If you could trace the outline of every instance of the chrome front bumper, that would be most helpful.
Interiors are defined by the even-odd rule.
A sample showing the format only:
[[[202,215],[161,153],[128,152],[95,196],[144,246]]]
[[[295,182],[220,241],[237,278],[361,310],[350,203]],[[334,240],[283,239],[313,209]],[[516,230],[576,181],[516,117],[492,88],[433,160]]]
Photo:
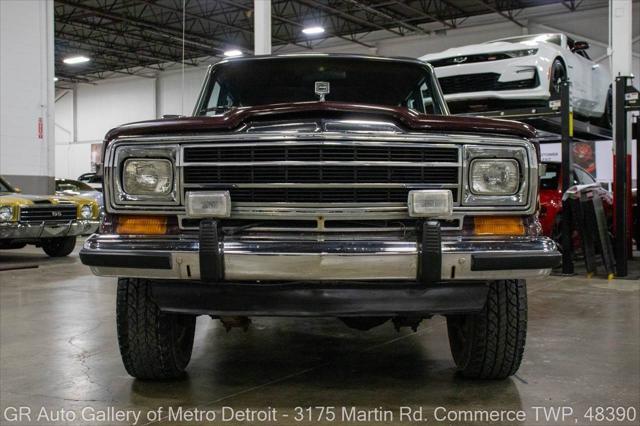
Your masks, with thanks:
[[[21,240],[35,240],[43,238],[50,238],[85,235],[89,235],[97,231],[99,224],[99,220],[76,220],[66,223],[58,223],[54,224],[44,222],[27,224],[18,222],[4,223],[0,224],[0,239]]]
[[[219,244],[223,281],[330,281],[353,280],[367,281],[390,280],[418,280],[421,249],[419,242],[398,238],[367,235],[299,235],[258,234],[243,236],[226,236]],[[198,236],[163,236],[159,237],[141,236],[93,235],[86,242],[80,254],[82,260],[96,275],[105,276],[190,280],[201,280],[200,244]],[[561,259],[554,242],[547,237],[531,238],[518,237],[511,238],[443,237],[441,242],[442,262],[439,266],[441,280],[483,280],[538,277],[546,276]]]

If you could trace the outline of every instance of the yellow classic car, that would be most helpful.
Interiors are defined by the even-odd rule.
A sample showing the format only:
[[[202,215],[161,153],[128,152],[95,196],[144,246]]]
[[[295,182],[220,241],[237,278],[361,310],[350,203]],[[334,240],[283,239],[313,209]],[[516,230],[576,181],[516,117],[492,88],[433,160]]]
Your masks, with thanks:
[[[16,249],[32,244],[42,248],[46,254],[52,257],[61,257],[70,254],[75,246],[77,236],[93,234],[99,227],[99,205],[94,199],[76,196],[40,195],[27,195],[21,194],[4,179],[0,176],[0,249]]]

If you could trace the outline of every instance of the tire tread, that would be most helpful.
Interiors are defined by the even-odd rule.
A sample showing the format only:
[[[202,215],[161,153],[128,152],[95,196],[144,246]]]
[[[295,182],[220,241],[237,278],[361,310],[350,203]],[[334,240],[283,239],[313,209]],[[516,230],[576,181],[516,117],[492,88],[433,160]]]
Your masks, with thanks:
[[[489,282],[489,290],[485,307],[480,313],[449,319],[451,321],[471,321],[469,340],[464,356],[454,353],[454,358],[462,375],[469,378],[492,379],[502,379],[514,374],[520,366],[523,356],[526,337],[527,316],[526,283],[522,280],[503,280]],[[450,321],[449,330],[450,339],[454,339],[456,335],[452,332]]]
[[[118,279],[117,297],[117,321],[118,339],[122,360],[127,372],[134,377],[141,379],[167,379],[181,377],[191,357],[195,327],[195,317],[184,315],[165,313],[159,309],[153,298],[151,281],[145,279],[122,278]],[[184,340],[177,341],[176,336],[180,333],[187,333]]]

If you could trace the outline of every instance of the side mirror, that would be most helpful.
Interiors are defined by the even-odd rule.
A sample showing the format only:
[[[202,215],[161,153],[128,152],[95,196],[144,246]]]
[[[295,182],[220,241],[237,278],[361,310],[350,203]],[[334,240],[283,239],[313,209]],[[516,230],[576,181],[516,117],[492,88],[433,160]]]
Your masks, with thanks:
[[[15,187],[14,189],[15,193],[22,193],[22,190],[19,188]]]
[[[578,41],[574,42],[573,50],[574,52],[587,50],[590,47],[588,42],[586,41]]]

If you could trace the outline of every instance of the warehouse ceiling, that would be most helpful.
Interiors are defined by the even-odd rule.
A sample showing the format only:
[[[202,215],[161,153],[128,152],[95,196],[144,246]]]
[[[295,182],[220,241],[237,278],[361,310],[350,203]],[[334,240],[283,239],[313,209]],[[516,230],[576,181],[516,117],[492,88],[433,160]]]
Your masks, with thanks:
[[[195,66],[214,57],[221,57],[228,49],[238,49],[251,54],[253,47],[253,0],[55,0],[55,29],[56,75],[60,82],[86,82],[118,75],[146,75],[183,61],[183,48],[186,66]],[[568,10],[577,10],[586,0],[301,0],[272,0],[272,40],[274,52],[287,45],[294,45],[303,50],[310,50],[331,38],[339,38],[346,42],[368,47],[374,47],[365,41],[368,34],[375,31],[382,31],[398,37],[426,33],[423,24],[436,23],[444,29],[455,28],[472,16],[490,13],[523,27],[518,15],[524,8],[561,2]],[[317,24],[325,28],[324,33],[312,37],[302,33],[302,28]],[[90,57],[91,61],[81,64],[70,65],[63,63],[63,59],[78,55]],[[183,2],[186,12],[183,17]]]

